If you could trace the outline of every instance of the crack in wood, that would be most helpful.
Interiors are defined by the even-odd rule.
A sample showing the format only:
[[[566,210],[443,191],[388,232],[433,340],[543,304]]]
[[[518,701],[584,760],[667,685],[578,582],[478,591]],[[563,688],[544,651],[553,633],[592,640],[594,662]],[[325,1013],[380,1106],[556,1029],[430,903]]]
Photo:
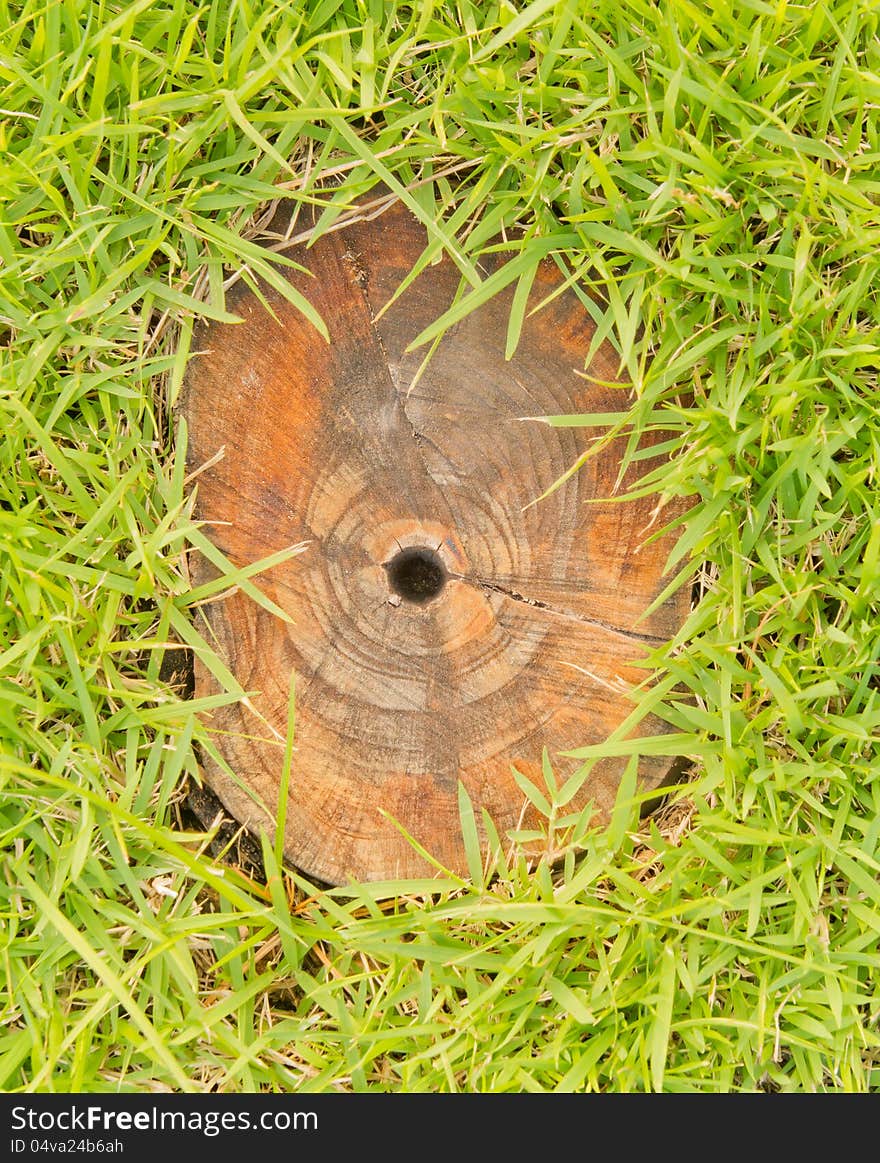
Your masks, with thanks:
[[[391,363],[377,321],[377,316],[370,294],[369,275],[361,260],[361,255],[348,246],[343,253],[343,258],[352,269],[354,281],[361,294],[369,314],[371,331],[388,373],[388,380],[395,392],[396,411],[400,413],[408,425],[421,461],[429,478],[434,479],[427,461],[424,448],[427,438],[417,430],[406,408],[406,399],[403,395],[391,372]]]
[[[546,610],[549,614],[574,620],[589,625],[593,625],[636,641],[661,644],[668,640],[664,637],[622,629],[608,622],[572,611],[559,609],[549,603],[522,594],[517,591],[482,578],[473,578],[460,574],[449,574],[454,578],[479,587],[485,590],[499,593],[511,600],[523,603],[535,608]]]

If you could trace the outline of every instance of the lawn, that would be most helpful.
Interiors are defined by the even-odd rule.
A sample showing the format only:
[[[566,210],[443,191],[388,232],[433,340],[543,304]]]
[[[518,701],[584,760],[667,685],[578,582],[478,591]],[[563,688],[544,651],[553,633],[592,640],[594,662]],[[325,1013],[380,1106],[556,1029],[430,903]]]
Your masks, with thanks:
[[[407,4],[374,0],[28,0],[0,3],[0,785],[2,957],[0,1089],[7,1091],[872,1091],[880,1086],[880,519],[880,304],[880,47],[877,5],[861,0],[807,4],[552,0]],[[664,425],[672,464],[643,488],[693,500],[670,568],[678,584],[694,587],[693,613],[675,640],[656,649],[636,713],[662,713],[688,773],[652,819],[623,795],[609,829],[567,828],[564,802],[543,804],[565,859],[533,868],[504,835],[468,877],[320,890],[277,862],[275,836],[261,839],[265,877],[217,855],[182,807],[210,729],[171,679],[173,647],[210,652],[194,630],[186,557],[206,536],[194,521],[176,409],[196,319],[226,319],[224,289],[234,276],[284,281],[254,240],[259,215],[278,197],[323,209],[321,228],[379,181],[394,189],[472,273],[471,306],[485,296],[478,255],[502,232],[516,241],[518,302],[524,302],[538,258],[550,253],[581,290],[634,395],[624,431]],[[602,753],[634,749],[611,739]]]

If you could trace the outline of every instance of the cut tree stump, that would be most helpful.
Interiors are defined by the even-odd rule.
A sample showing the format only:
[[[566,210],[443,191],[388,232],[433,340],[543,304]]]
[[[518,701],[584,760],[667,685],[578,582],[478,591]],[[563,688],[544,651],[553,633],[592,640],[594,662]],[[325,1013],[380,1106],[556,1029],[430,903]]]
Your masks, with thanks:
[[[548,748],[558,781],[576,772],[580,763],[559,753],[602,741],[635,709],[631,688],[647,675],[633,663],[680,628],[690,603],[684,588],[645,618],[641,616],[668,580],[661,573],[672,539],[645,544],[657,499],[614,501],[623,441],[611,443],[552,494],[532,505],[588,448],[591,430],[556,428],[524,417],[622,410],[629,396],[614,383],[618,361],[604,344],[583,374],[595,325],[574,292],[566,290],[525,321],[516,354],[504,360],[512,286],[451,327],[416,380],[426,349],[406,351],[411,341],[450,306],[459,288],[459,273],[448,257],[426,269],[387,311],[382,310],[426,246],[426,232],[399,202],[380,216],[325,235],[310,249],[289,246],[287,253],[312,272],[288,276],[325,319],[330,344],[275,290],[260,288],[272,313],[240,282],[228,299],[241,324],[212,324],[198,330],[182,403],[189,433],[188,470],[197,474],[197,512],[213,545],[241,568],[302,541],[305,550],[253,579],[264,594],[291,617],[287,623],[238,589],[197,609],[203,633],[250,698],[215,709],[208,718],[224,766],[205,756],[205,778],[240,823],[276,834],[292,673],[295,685],[295,734],[284,835],[284,855],[303,872],[330,883],[429,875],[435,871],[401,832],[406,832],[446,868],[465,871],[457,789],[460,780],[471,798],[480,832],[485,808],[499,832],[540,823],[513,777],[512,766],[542,788],[542,748]],[[608,818],[626,761],[607,758],[596,764],[569,810],[593,802],[600,821]],[[655,756],[640,760],[641,790],[655,790],[669,777],[672,759]],[[551,261],[538,269],[529,309],[560,286],[562,276]],[[197,656],[195,696],[215,695],[221,688]],[[196,586],[218,575],[200,555],[190,565]],[[650,716],[638,725],[641,736],[665,730]],[[486,278],[505,260],[481,260]]]

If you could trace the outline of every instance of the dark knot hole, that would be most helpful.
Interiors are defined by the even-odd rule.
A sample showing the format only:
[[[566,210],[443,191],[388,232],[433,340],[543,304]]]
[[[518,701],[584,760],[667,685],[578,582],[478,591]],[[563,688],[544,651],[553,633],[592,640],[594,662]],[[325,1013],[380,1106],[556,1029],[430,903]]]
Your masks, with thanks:
[[[447,579],[447,572],[441,560],[435,551],[427,548],[415,547],[403,549],[385,565],[391,590],[404,600],[419,604],[425,603],[437,596],[443,588]]]

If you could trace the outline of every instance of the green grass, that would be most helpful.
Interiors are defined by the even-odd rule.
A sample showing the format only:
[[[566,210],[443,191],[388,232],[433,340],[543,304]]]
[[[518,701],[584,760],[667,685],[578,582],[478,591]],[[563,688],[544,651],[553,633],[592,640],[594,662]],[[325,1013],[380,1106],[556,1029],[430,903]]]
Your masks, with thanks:
[[[0,0],[0,740],[1,1090],[163,1090],[877,1090],[880,1083],[878,976],[880,928],[880,393],[880,178],[880,43],[874,2],[700,4],[625,0],[385,4],[374,1]],[[478,254],[500,231],[522,226],[510,268],[522,303],[538,258],[549,253],[597,296],[591,308],[638,397],[628,419],[634,433],[661,417],[674,436],[672,469],[647,486],[694,497],[673,568],[698,575],[702,597],[678,639],[655,653],[658,698],[694,770],[657,819],[641,823],[624,801],[607,833],[559,836],[564,862],[530,872],[502,836],[491,877],[318,892],[280,869],[265,838],[266,887],[207,855],[204,836],[179,831],[177,806],[206,728],[159,673],[170,643],[206,650],[192,632],[184,555],[201,537],[194,527],[173,416],[195,318],[224,318],[224,282],[235,273],[274,275],[252,238],[251,216],[277,196],[324,207],[321,227],[380,179],[400,193],[431,230],[426,261],[445,247],[462,270],[462,311],[496,289],[481,282]]]

